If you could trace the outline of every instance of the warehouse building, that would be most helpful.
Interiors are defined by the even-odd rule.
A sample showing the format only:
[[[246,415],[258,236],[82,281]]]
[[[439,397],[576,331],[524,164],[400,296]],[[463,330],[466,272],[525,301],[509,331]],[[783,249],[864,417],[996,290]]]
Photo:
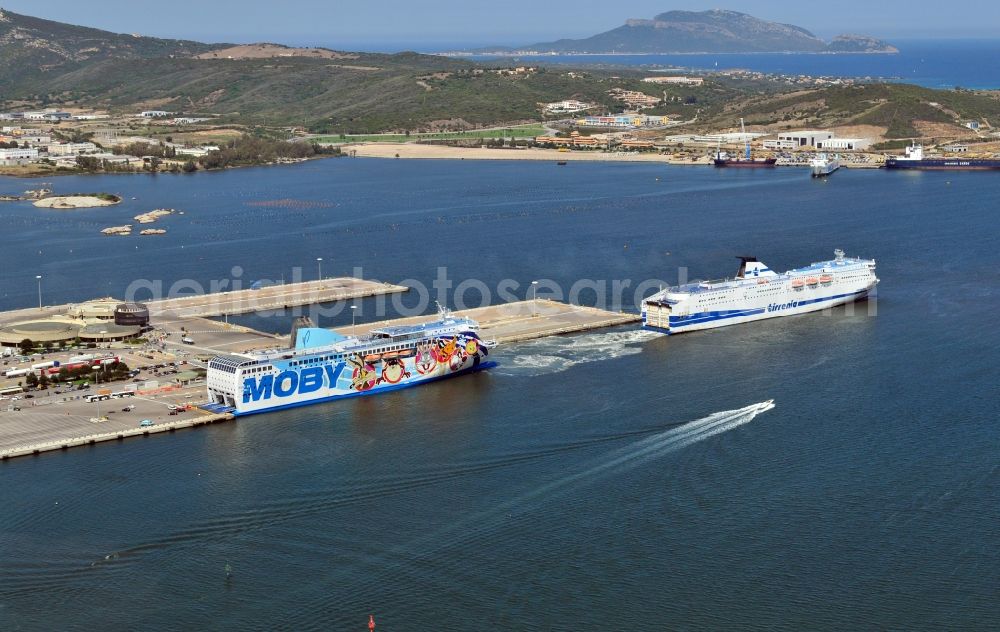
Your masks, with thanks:
[[[778,135],[778,141],[788,141],[796,147],[814,147],[819,148],[823,142],[834,138],[834,132],[823,130],[804,130],[802,131],[795,131],[783,132]]]

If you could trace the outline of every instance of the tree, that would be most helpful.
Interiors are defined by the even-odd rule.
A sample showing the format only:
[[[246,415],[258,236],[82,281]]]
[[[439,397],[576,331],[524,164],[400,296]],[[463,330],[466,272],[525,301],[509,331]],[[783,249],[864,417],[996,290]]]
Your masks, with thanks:
[[[22,353],[22,355],[29,355],[33,350],[35,345],[33,341],[27,338],[25,338],[20,342],[18,346]]]
[[[28,374],[25,378],[25,384],[30,388],[35,388],[38,384],[38,378],[36,374],[32,372]]]
[[[49,385],[49,380],[48,376],[47,371],[43,370],[38,380],[38,384],[40,389],[47,389]]]
[[[193,160],[187,160],[182,167],[182,171],[186,173],[191,173],[197,171],[197,166]]]

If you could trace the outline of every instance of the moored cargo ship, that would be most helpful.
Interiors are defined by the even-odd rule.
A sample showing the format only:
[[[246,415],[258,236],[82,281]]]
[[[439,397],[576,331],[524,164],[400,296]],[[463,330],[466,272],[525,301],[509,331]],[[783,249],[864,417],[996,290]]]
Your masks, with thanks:
[[[744,121],[741,117],[741,131],[745,138],[745,149],[743,157],[736,156],[732,156],[718,148],[713,161],[714,166],[719,167],[748,168],[766,168],[775,167],[777,162],[777,158],[752,158],[750,139],[746,135]]]
[[[885,167],[889,169],[938,170],[1000,170],[1000,159],[988,159],[941,157],[925,158],[922,145],[907,146],[903,156],[890,156],[886,158]]]
[[[311,327],[298,328],[293,334],[295,341],[292,348],[251,353],[215,356],[210,362],[207,375],[208,407],[241,415],[265,412],[355,396],[369,395],[416,385],[490,367],[484,360],[495,343],[479,338],[479,324],[469,318],[458,318],[443,308],[437,320],[416,325],[382,327],[362,336],[343,336],[326,329]]]

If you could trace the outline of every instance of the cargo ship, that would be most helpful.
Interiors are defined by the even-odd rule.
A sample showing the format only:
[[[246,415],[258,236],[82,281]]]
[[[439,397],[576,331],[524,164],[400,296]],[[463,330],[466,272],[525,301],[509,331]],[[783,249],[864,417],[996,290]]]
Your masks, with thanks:
[[[844,251],[837,249],[833,260],[819,262],[778,274],[754,257],[740,257],[741,264],[735,279],[695,282],[665,289],[644,300],[642,304],[643,327],[672,334],[712,328],[764,319],[812,312],[867,298],[880,281],[875,275],[875,261],[845,257]]]
[[[447,310],[441,309],[437,320],[415,325],[381,327],[361,336],[343,336],[330,330],[313,327],[293,328],[291,348],[240,354],[218,355],[209,362],[206,380],[209,402],[202,407],[215,412],[229,412],[237,416],[273,411],[350,397],[372,395],[489,368],[494,364],[484,361],[495,342],[480,339],[478,323],[472,319],[455,317]]]
[[[890,156],[886,158],[885,167],[889,169],[938,170],[1000,170],[1000,159],[979,159],[947,157],[924,157],[922,145],[913,145],[906,148],[903,156]]]
[[[841,166],[840,162],[838,157],[829,158],[826,154],[820,154],[810,161],[811,175],[815,178],[828,176],[838,170]]]
[[[745,138],[745,149],[743,157],[736,156],[732,156],[718,148],[713,161],[714,167],[755,168],[765,168],[774,167],[777,162],[777,158],[752,158],[750,139],[746,135],[744,121],[741,117],[741,130]]]

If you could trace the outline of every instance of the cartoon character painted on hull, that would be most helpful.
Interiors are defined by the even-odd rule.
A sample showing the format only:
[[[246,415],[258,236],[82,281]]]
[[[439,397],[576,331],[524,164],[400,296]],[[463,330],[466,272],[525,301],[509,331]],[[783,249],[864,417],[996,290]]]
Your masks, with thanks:
[[[439,339],[438,344],[437,356],[440,363],[448,365],[451,371],[457,371],[463,368],[468,358],[473,358],[473,367],[478,366],[483,358],[488,354],[488,349],[479,343],[478,339],[473,334],[464,334],[453,337],[449,340]]]
[[[355,354],[348,358],[348,363],[353,367],[352,384],[352,388],[358,391],[366,391],[374,387],[378,381],[378,374],[374,366],[359,354]]]
[[[417,345],[416,354],[414,360],[415,367],[418,373],[425,375],[434,369],[437,363],[436,357],[434,353],[433,345],[429,342],[422,342]]]
[[[411,374],[406,369],[403,359],[397,357],[383,358],[383,366],[380,377],[378,379],[379,384],[383,383],[396,384],[405,378],[409,378]]]
[[[440,364],[447,364],[459,350],[458,336],[449,339],[439,338],[436,346],[432,348],[435,357]]]

